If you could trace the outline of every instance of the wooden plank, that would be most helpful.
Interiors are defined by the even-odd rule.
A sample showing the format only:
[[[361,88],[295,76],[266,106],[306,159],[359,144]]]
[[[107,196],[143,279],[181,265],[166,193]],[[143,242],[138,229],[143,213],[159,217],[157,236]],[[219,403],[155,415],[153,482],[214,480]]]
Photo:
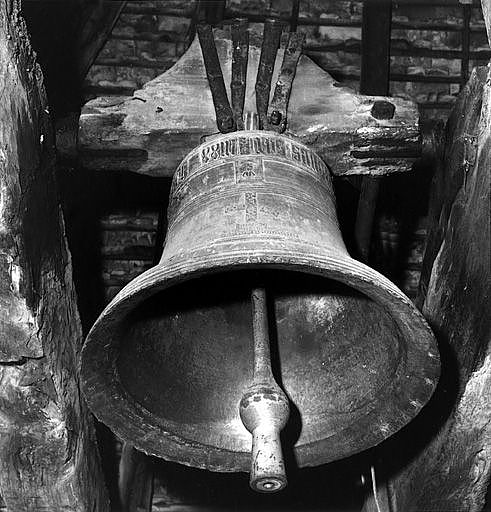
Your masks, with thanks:
[[[78,151],[82,167],[93,170],[124,170],[155,176],[172,176],[180,161],[189,151],[200,143],[201,136],[216,132],[215,115],[198,42],[195,40],[184,56],[170,69],[147,84],[130,98],[103,97],[92,100],[83,107],[79,124]],[[358,95],[348,88],[340,87],[331,76],[305,56],[301,56],[289,104],[289,132],[318,152],[336,175],[362,174],[377,175],[409,171],[420,153],[417,106],[412,102],[397,98],[380,98]],[[245,110],[255,111],[254,85],[260,49],[260,36],[251,34]],[[217,47],[222,65],[225,83],[229,88],[231,71],[231,42],[227,33],[216,30]],[[395,113],[392,119],[377,119],[370,113],[375,101],[385,99],[395,105]],[[275,84],[284,49],[278,52],[273,80]]]
[[[393,488],[398,511],[436,510],[476,512],[482,510],[491,472],[491,328],[491,284],[489,263],[491,259],[490,223],[491,113],[491,73],[488,68],[474,70],[456,105],[448,124],[445,158],[437,171],[433,185],[428,248],[425,255],[425,267],[430,270],[423,275],[422,297],[423,311],[439,340],[442,359],[442,374],[440,383],[432,402],[408,429],[406,441],[412,440],[413,451],[405,454],[412,461],[398,473]]]
[[[57,198],[54,163],[53,138],[42,74],[29,43],[26,26],[20,14],[20,0],[9,0],[0,3],[0,82],[3,86],[0,107],[0,296],[2,354],[0,368],[0,492],[9,512],[54,511],[108,511],[108,502],[98,458],[91,418],[79,392],[77,377],[77,355],[82,342],[82,335],[71,274],[71,261],[64,234],[64,226]]]
[[[81,22],[79,31],[78,44],[78,68],[80,80],[84,79],[100,51],[104,46],[126,3],[125,1],[114,1],[112,2],[86,2],[81,11]]]

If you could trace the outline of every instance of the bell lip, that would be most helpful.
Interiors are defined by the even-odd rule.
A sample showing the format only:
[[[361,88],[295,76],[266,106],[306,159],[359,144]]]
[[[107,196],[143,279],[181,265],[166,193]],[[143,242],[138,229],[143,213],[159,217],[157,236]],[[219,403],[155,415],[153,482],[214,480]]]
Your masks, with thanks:
[[[410,337],[413,342],[409,347],[412,353],[407,360],[406,378],[401,389],[395,395],[399,402],[381,404],[355,424],[351,424],[331,437],[295,447],[295,454],[299,467],[315,466],[341,459],[375,446],[394,434],[411,421],[431,398],[440,377],[440,359],[435,337],[423,316],[408,297],[390,281],[375,270],[345,254],[334,254],[314,259],[276,250],[273,254],[248,255],[232,253],[221,254],[210,261],[189,260],[165,261],[141,274],[122,289],[103,311],[88,334],[81,352],[79,363],[82,391],[93,414],[121,438],[145,453],[189,466],[221,472],[249,471],[250,465],[250,453],[233,451],[185,439],[164,427],[164,421],[137,403],[124,389],[119,381],[114,358],[110,357],[118,341],[110,339],[111,326],[124,317],[137,305],[157,292],[184,281],[198,278],[202,275],[254,267],[284,269],[316,275],[343,283],[359,291],[390,311],[403,335]],[[349,435],[343,445],[335,440],[340,434]]]

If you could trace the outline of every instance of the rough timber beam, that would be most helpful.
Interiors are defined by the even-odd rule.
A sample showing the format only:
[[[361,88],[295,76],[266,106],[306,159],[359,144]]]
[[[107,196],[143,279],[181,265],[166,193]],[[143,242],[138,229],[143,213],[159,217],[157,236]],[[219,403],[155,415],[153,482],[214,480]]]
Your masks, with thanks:
[[[79,123],[78,154],[82,167],[92,170],[113,170],[130,171],[153,176],[171,176],[186,153],[199,144],[201,136],[217,132],[210,90],[207,82],[199,43],[195,40],[183,57],[168,71],[148,83],[131,97],[101,97],[90,101],[83,107]],[[351,175],[355,174],[382,175],[410,170],[413,162],[420,154],[417,106],[412,102],[397,98],[362,96],[342,86],[306,56],[301,56],[291,94],[288,117],[290,121],[289,132],[317,151],[330,167],[334,175]],[[245,110],[255,110],[254,86],[260,46],[257,35],[251,33],[251,41]],[[215,35],[225,81],[228,87],[230,83],[231,61],[231,40],[225,32],[217,31]],[[392,119],[380,119],[374,102],[386,100],[396,106]],[[281,49],[277,58],[274,77],[277,77],[283,54]]]
[[[2,91],[0,106],[0,493],[9,512],[61,511],[83,511],[106,512],[109,507],[98,456],[91,417],[80,395],[77,377],[77,354],[82,342],[82,335],[71,271],[71,260],[64,233],[64,226],[57,195],[53,138],[42,74],[30,46],[24,21],[20,15],[20,0],[0,1],[0,80]]]
[[[448,122],[444,158],[436,171],[432,186],[428,224],[429,232],[422,273],[420,300],[423,312],[438,337],[442,359],[442,376],[432,401],[399,438],[400,454],[392,447],[390,454],[392,461],[407,459],[411,462],[399,471],[392,483],[395,510],[410,512],[426,510],[480,512],[484,506],[491,473],[491,316],[491,285],[490,274],[491,248],[490,220],[491,186],[490,180],[491,156],[491,67],[474,68],[468,83],[461,92]],[[417,446],[419,450],[406,452],[411,447]]]

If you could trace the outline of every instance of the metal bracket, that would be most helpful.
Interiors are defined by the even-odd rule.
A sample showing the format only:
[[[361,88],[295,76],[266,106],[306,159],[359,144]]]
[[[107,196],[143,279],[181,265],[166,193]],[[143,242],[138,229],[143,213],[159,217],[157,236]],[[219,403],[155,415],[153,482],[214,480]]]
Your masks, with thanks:
[[[243,112],[245,100],[246,85],[249,45],[248,20],[240,18],[233,21],[232,26],[232,43],[233,47],[232,60],[231,94],[232,106],[234,116],[237,130],[244,130],[244,125]]]
[[[275,19],[267,19],[264,24],[263,38],[259,63],[255,87],[257,112],[259,117],[259,128],[263,129],[268,126],[267,114],[271,87],[271,83],[278,47],[279,49],[281,35],[283,28],[283,23]]]
[[[268,108],[273,73],[284,24],[276,19],[266,19],[264,26],[263,38],[255,86],[256,104],[259,121],[259,129],[267,129],[283,134],[287,125],[287,114],[289,100],[298,62],[302,52],[305,35],[302,33],[290,32],[276,86],[271,104]],[[211,25],[202,23],[198,24],[197,29],[208,81],[212,95],[218,129],[222,134],[244,129],[243,111],[245,99],[249,46],[248,19],[235,19],[232,24],[232,69],[230,86],[232,103],[232,108],[228,99]]]
[[[197,31],[201,48],[208,81],[211,91],[216,114],[217,127],[221,133],[228,133],[236,130],[236,125],[233,114],[227,95],[213,34],[211,25],[207,24],[198,24]]]

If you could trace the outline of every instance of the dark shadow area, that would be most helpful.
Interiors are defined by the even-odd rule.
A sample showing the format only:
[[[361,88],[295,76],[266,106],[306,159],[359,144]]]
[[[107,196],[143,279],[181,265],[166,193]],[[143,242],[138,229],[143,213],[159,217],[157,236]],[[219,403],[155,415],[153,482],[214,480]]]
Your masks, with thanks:
[[[165,227],[170,180],[153,178],[129,173],[100,173],[71,168],[61,168],[58,172],[58,179],[68,242],[72,257],[73,275],[77,296],[78,306],[84,334],[88,332],[106,304],[102,274],[102,251],[103,247],[101,218],[105,215],[127,211],[130,217],[136,209],[144,211],[164,211],[162,222]],[[113,507],[119,507],[118,484],[118,468],[120,453],[119,442],[111,431],[104,425],[96,421],[96,431],[106,482]],[[162,237],[157,235],[157,242],[162,244]]]
[[[22,2],[22,14],[25,18],[32,45],[36,52],[38,61],[43,71],[48,98],[53,119],[58,119],[72,112],[76,112],[80,109],[82,94],[82,84],[78,74],[77,61],[78,52],[77,39],[80,8],[76,2]]]
[[[168,462],[156,461],[156,480],[166,489],[167,503],[178,502],[212,507],[217,510],[229,511],[254,510],[262,511],[267,510],[296,510],[300,511],[317,510],[325,512],[336,511],[356,511],[361,509],[366,488],[361,482],[361,472],[366,466],[363,454],[326,465],[304,469],[288,468],[289,483],[285,490],[277,494],[262,494],[252,491],[249,487],[249,475],[245,473],[217,473],[191,468]]]
[[[356,247],[354,235],[354,230],[356,218],[360,185],[361,181],[360,177],[355,176],[348,178],[334,178],[333,181],[337,207],[337,214],[342,235],[344,241],[350,255],[356,255]]]
[[[419,243],[424,247],[426,232],[417,233],[428,211],[430,185],[434,172],[434,165],[429,161],[422,160],[414,163],[413,172],[388,176],[381,180],[372,245],[371,264],[378,270],[385,274],[399,286],[403,286],[404,272],[408,270],[419,270],[419,264],[409,261],[413,243]],[[394,238],[394,243],[382,245],[381,232],[385,229],[391,229],[390,233]],[[382,218],[389,222],[388,226],[381,225]],[[379,229],[375,228],[379,224]]]
[[[445,336],[432,326],[434,332],[437,339],[441,362],[441,373],[439,381],[434,393],[429,401],[417,416],[397,433],[385,441],[377,448],[378,456],[382,461],[385,473],[392,477],[398,474],[422,453],[437,436],[441,434],[443,426],[451,414],[459,395],[462,391],[459,387],[459,369],[456,355]],[[428,482],[421,482],[414,487],[420,492],[424,492],[423,484],[428,485]],[[423,477],[427,477],[429,468],[427,466]],[[414,490],[412,500],[416,501],[417,497]]]

